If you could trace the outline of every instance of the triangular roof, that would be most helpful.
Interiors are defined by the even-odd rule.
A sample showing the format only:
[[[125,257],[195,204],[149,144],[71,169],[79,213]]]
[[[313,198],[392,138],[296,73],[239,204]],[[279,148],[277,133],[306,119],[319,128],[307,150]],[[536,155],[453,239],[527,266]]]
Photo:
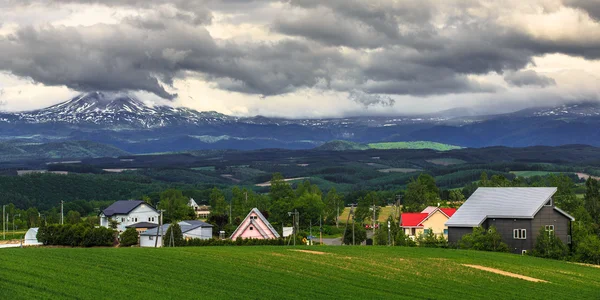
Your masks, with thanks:
[[[430,215],[427,213],[402,213],[401,216],[401,227],[419,227],[422,221],[423,221]]]
[[[264,238],[268,238],[268,232],[272,234],[274,237],[279,238],[280,236],[279,234],[268,221],[264,216],[257,208],[253,208],[244,219],[230,237],[232,240],[233,237],[238,235],[245,231],[250,225],[254,226],[260,233]],[[261,223],[257,222],[253,222],[255,221],[248,218],[254,213],[255,213],[265,226],[261,226]]]
[[[126,215],[136,208],[142,204],[147,204],[151,208],[156,211],[152,206],[143,201],[139,200],[120,200],[115,202],[101,212],[107,217],[110,217],[114,215]]]
[[[488,218],[509,218],[532,219],[537,213],[550,199],[556,192],[558,188],[552,187],[516,187],[494,188],[485,188],[481,187],[475,191],[446,223],[446,226],[461,227],[475,227],[479,226]]]
[[[401,216],[401,227],[423,227],[422,223],[438,211],[439,211],[444,215],[449,218],[457,211],[453,208],[442,208],[434,206],[429,206],[420,213],[403,213]]]
[[[188,202],[188,206],[193,207],[198,207],[198,205],[196,201],[192,198],[190,198]]]

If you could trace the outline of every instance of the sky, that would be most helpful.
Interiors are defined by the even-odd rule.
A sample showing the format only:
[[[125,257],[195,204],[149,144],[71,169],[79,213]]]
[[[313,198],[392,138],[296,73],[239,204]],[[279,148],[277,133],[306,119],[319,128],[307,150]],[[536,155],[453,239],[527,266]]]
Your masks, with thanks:
[[[17,111],[42,108],[90,91],[119,91],[133,93],[142,100],[240,116],[258,115],[297,118],[337,117],[363,115],[400,115],[432,112],[456,108],[487,113],[512,111],[533,106],[549,106],[564,103],[600,100],[600,0],[322,0],[33,0],[0,0],[0,110]]]

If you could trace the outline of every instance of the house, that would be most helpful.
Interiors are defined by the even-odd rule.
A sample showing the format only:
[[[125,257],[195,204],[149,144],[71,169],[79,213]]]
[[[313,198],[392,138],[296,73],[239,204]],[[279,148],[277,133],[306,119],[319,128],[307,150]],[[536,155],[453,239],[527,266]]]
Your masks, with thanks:
[[[471,233],[474,227],[480,226],[487,229],[494,225],[512,252],[519,254],[532,249],[541,228],[549,232],[553,232],[566,244],[571,243],[571,223],[574,218],[554,205],[553,196],[556,192],[557,188],[542,188],[513,187],[509,188],[478,188],[446,223],[448,230],[448,243],[457,243],[466,234]]]
[[[140,223],[130,224],[132,225],[127,225],[126,228],[135,228],[138,233],[144,232],[145,231],[149,229],[155,228],[159,226],[159,224],[147,222],[138,222]]]
[[[279,234],[267,220],[261,212],[257,208],[253,208],[233,233],[230,238],[235,241],[238,237],[245,239],[253,238],[251,239],[273,239],[280,238]]]
[[[202,205],[198,205],[196,201],[192,198],[190,198],[188,202],[188,206],[190,206],[194,211],[199,219],[203,219],[204,220],[208,219],[208,218],[210,214],[210,206]]]
[[[453,208],[442,208],[434,206],[429,206],[419,213],[403,213],[401,216],[401,220],[400,225],[406,235],[413,239],[422,234],[428,234],[429,230],[433,230],[433,233],[437,235],[443,235],[447,238],[448,231],[445,225],[446,221],[457,211]]]
[[[127,227],[127,226],[141,222],[145,222],[158,224],[159,222],[160,213],[150,205],[143,201],[139,200],[120,200],[122,201],[117,201],[105,209],[100,214],[100,226],[108,228],[110,227],[110,220],[114,220],[118,222],[117,229],[119,232],[123,232]]]
[[[181,228],[184,239],[190,239],[194,238],[201,239],[208,239],[212,238],[212,225],[201,221],[195,220],[189,220],[185,221],[178,222]],[[168,241],[168,237],[164,237],[170,225],[171,224],[165,224],[161,227],[156,227],[145,231],[140,234],[140,247],[155,247],[156,243],[158,247],[162,247],[163,238]],[[154,240],[157,239],[157,230],[159,230],[158,235],[158,243]]]

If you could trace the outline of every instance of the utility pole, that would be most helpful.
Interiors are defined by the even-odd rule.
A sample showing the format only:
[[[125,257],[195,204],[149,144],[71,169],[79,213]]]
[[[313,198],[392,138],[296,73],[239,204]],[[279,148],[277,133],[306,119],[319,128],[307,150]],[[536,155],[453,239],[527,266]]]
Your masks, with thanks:
[[[15,228],[14,221],[15,217],[18,216],[20,217],[20,214],[14,214],[13,217],[13,225],[12,223],[13,227],[13,234],[15,232]]]
[[[155,240],[155,248],[157,247],[158,243],[159,231],[162,231],[163,213],[164,210],[159,210],[160,214],[159,221],[159,228],[158,226]],[[162,238],[162,233],[161,236]]]
[[[392,244],[392,226],[390,224],[390,220],[388,220],[388,246]]]
[[[3,241],[5,238],[5,227],[6,223],[5,214],[5,209],[6,205],[4,205],[2,206],[3,212],[2,211],[3,223]]]
[[[373,212],[372,223],[372,229],[373,237],[372,235],[373,241],[375,238],[375,230],[376,214],[376,207],[374,203],[372,207]]]
[[[322,234],[322,216],[320,215],[319,223],[320,225],[319,232],[320,230],[320,245],[323,245]],[[337,221],[337,218],[336,219]]]
[[[61,225],[64,225],[64,221],[63,206],[64,202],[62,199],[60,203],[61,207]]]
[[[229,216],[229,224],[233,223],[232,222],[232,203],[233,199],[230,200]]]
[[[312,245],[312,220],[309,220],[309,245]]]

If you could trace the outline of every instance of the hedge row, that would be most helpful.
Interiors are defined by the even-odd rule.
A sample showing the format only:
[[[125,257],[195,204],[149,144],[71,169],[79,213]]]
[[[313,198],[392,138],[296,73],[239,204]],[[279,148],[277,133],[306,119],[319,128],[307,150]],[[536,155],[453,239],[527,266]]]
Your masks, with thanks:
[[[201,239],[190,239],[186,241],[184,246],[266,246],[287,245],[287,241],[282,238],[276,239],[245,239],[239,238],[235,240],[223,239],[225,240],[217,239],[209,239],[205,240]]]
[[[37,236],[38,241],[46,245],[57,245],[77,247],[80,246],[84,247],[103,246],[112,246],[115,239],[115,232],[114,230],[102,227],[96,228],[88,224],[80,223],[82,224],[69,225],[71,224],[60,225],[54,224],[40,227]]]

